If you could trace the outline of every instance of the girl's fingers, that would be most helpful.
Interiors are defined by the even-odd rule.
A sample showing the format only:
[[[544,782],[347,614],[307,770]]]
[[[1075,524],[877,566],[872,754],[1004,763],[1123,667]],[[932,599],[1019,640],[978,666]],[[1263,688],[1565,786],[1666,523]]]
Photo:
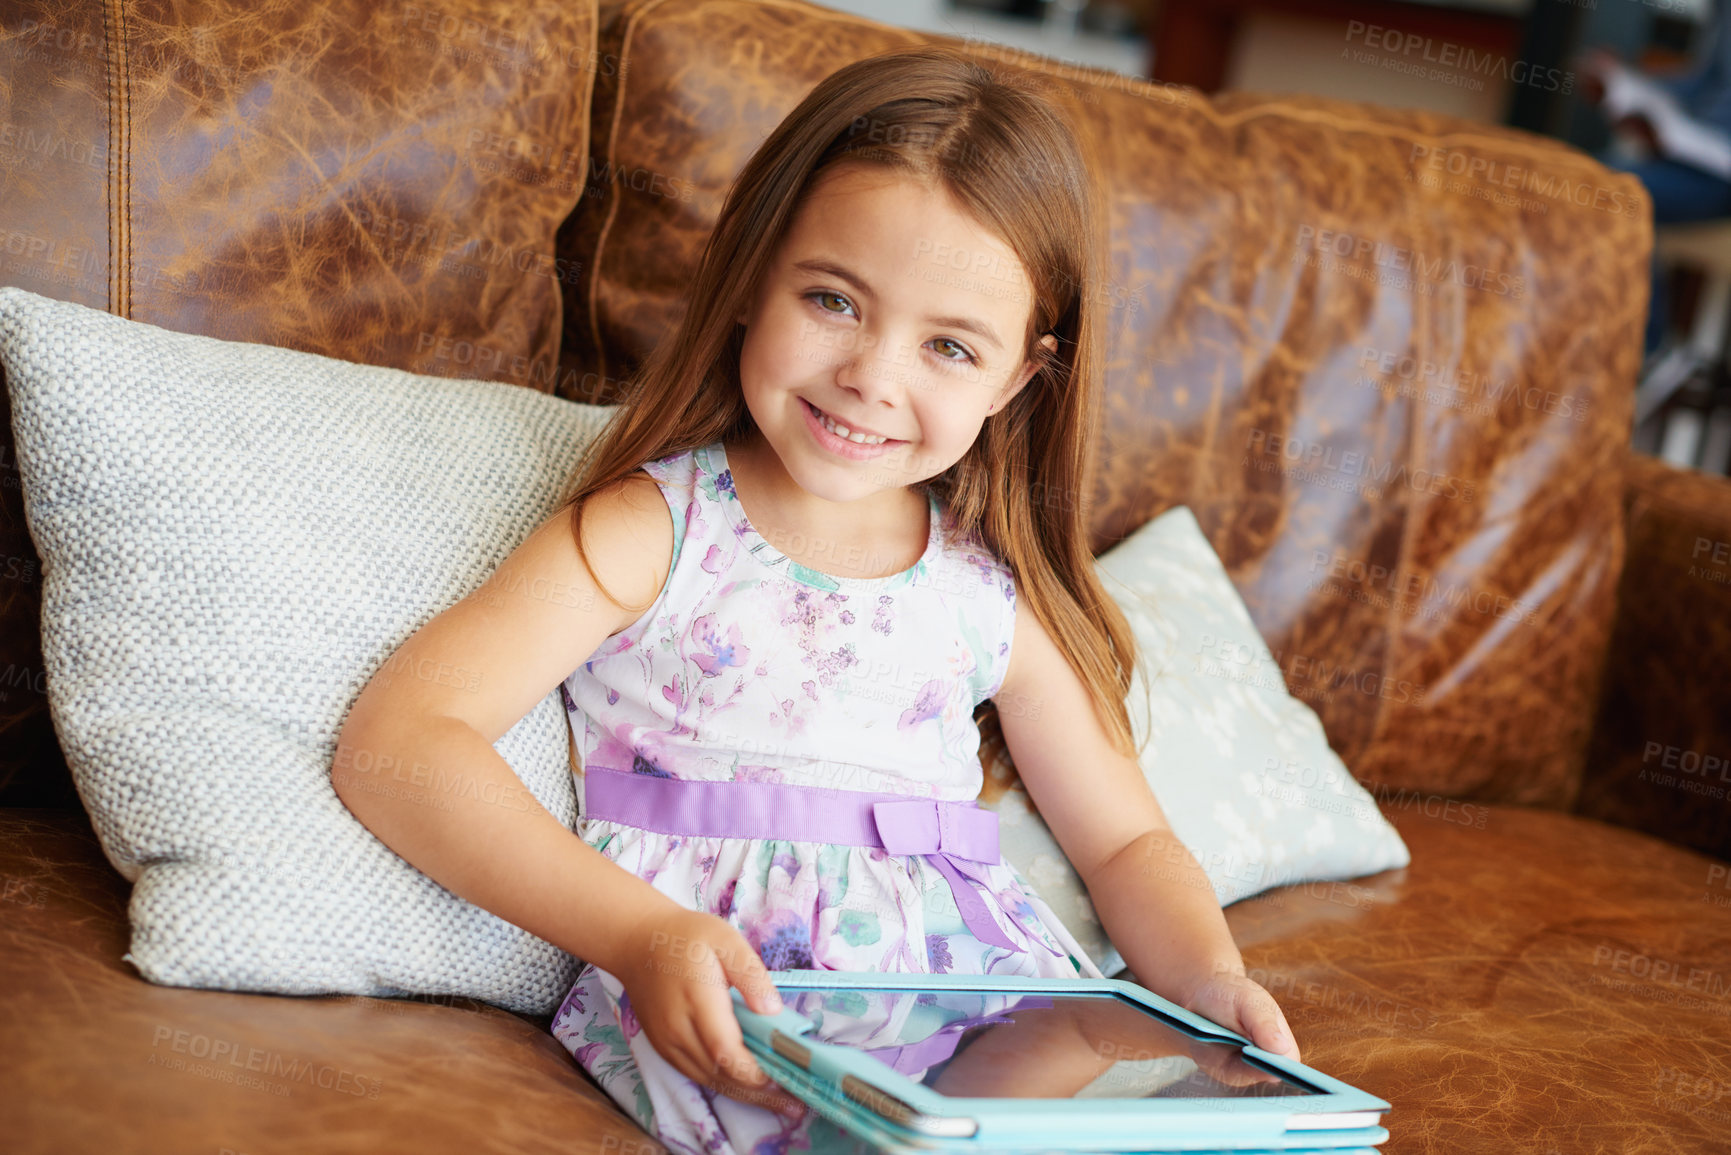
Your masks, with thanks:
[[[778,1013],[781,1000],[760,957],[738,930],[717,917],[694,936],[710,948],[707,952],[688,952],[696,965],[682,974],[657,1021],[667,1026],[649,1034],[653,1046],[663,1034],[666,1047],[656,1046],[657,1052],[684,1077],[740,1101],[761,1106],[797,1118],[804,1113],[803,1104],[770,1079],[746,1047],[729,988],[739,988],[748,1007],[761,1014]]]
[[[698,1031],[709,1051],[705,1058],[713,1058],[714,1074],[699,1081],[739,1101],[760,1106],[796,1118],[805,1110],[800,1102],[768,1077],[743,1043],[743,1035],[731,1046],[724,1042],[712,1043],[701,1024]],[[733,1022],[735,1034],[740,1031],[730,1012],[729,1020]],[[700,1025],[703,1021],[701,1012],[697,1019]]]
[[[717,957],[730,985],[740,990],[744,996],[748,1008],[760,1014],[776,1014],[782,1009],[780,996],[770,979],[768,970],[758,954],[738,931],[729,926],[734,943],[732,949],[725,954],[718,953]]]
[[[718,1075],[713,1085],[732,1098],[796,1118],[804,1114],[803,1104],[769,1078],[745,1044],[742,1029],[733,1011],[732,998],[724,993],[720,1000],[705,999],[693,1010],[692,1023],[700,1039],[716,1062]],[[768,971],[743,937],[734,933],[736,941],[730,954],[716,953],[731,987],[739,988],[750,1006],[761,1013],[775,1013],[780,1007],[768,1005],[772,998],[779,1005],[779,995],[768,979]]]
[[[701,1040],[691,1031],[670,1027],[664,1032],[650,1033],[646,1024],[643,1029],[653,1049],[682,1075],[696,1082],[707,1085],[711,1083],[715,1075],[715,1066]],[[665,1036],[658,1040],[656,1034]]]
[[[747,1050],[746,1058],[751,1064],[750,1071],[743,1070],[737,1058],[725,1058],[718,1062],[719,1074],[716,1085],[723,1093],[739,1101],[763,1107],[797,1119],[804,1111],[804,1104],[767,1076]]]
[[[1285,1053],[1294,1046],[1291,1034],[1278,1003],[1265,988],[1244,976],[1233,976],[1225,980],[1217,991],[1221,997],[1222,1023],[1249,1037],[1255,1045],[1273,1053]]]
[[[701,1046],[714,1061],[720,1073],[744,1085],[756,1086],[768,1081],[744,1044],[743,1033],[732,1011],[731,998],[726,998],[719,1011],[706,1000],[705,1005],[693,1009],[692,1023]]]
[[[1254,1037],[1260,1040],[1259,1045],[1274,1053],[1295,1052],[1295,1043],[1290,1030],[1278,1005],[1271,995],[1264,994],[1256,1002],[1257,1033]]]
[[[1277,1003],[1272,996],[1258,988],[1256,993],[1250,996],[1245,1016],[1250,1029],[1248,1033],[1255,1044],[1265,1050],[1297,1059],[1296,1043]]]

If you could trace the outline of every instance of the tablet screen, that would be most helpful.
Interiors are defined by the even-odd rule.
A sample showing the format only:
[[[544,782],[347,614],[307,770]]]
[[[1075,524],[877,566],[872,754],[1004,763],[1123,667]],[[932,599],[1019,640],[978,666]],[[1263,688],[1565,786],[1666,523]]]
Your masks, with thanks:
[[[1320,1094],[1324,1092],[1245,1058],[1239,1044],[1195,1037],[1118,993],[1038,994],[849,988],[845,990],[782,987],[785,1003],[817,1026],[808,1036],[828,1043],[858,1047],[935,1092],[954,1097],[1011,1098],[1236,1098]]]

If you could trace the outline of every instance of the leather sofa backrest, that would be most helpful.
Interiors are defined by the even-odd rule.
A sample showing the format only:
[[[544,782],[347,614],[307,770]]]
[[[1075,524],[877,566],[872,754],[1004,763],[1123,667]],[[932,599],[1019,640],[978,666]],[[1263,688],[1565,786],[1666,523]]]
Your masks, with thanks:
[[[1277,659],[1269,670],[1228,651],[1183,655],[1224,678],[1280,679],[1318,711],[1333,745],[1363,781],[1401,790],[1566,808],[1577,789],[1622,558],[1621,490],[1645,297],[1651,219],[1637,183],[1552,140],[1442,116],[1307,99],[1220,98],[1032,60],[975,44],[985,63],[1046,71],[1095,161],[1111,217],[1109,375],[1090,528],[1098,552],[1173,504],[1189,504],[1227,566]],[[559,238],[561,254],[587,270],[566,311],[565,374],[585,400],[605,400],[679,314],[692,267],[735,173],[779,120],[825,75],[848,62],[901,44],[962,41],[899,30],[796,0],[636,0],[603,9],[602,53],[621,65],[596,81],[592,187]]]
[[[552,392],[562,286],[576,281],[578,270],[551,260],[552,235],[582,193],[587,157],[588,100],[598,61],[594,4],[482,2],[383,6],[348,0],[265,9],[231,0],[10,4],[0,56],[11,82],[3,94],[6,133],[5,282],[182,331],[287,346],[374,364],[522,382]],[[475,347],[459,360],[448,347],[459,340]]]
[[[563,294],[581,270],[554,256],[554,234],[583,192],[592,78],[608,65],[597,53],[594,0],[442,0],[413,4],[334,0],[264,7],[238,0],[7,1],[0,19],[0,282],[181,331],[276,345],[425,373],[499,379],[551,392],[556,388]],[[27,766],[58,762],[41,683],[39,582],[0,580],[0,663],[13,679],[0,715],[0,784]],[[0,512],[0,557],[31,560],[6,414]]]

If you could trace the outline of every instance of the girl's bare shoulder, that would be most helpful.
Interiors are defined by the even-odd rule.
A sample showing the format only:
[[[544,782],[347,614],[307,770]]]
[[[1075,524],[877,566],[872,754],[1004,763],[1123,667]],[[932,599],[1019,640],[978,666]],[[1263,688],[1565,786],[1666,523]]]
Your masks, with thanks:
[[[477,592],[481,600],[502,612],[503,624],[523,636],[567,629],[580,620],[578,639],[596,645],[635,622],[664,587],[672,562],[674,535],[671,510],[653,478],[639,470],[594,492],[581,505],[580,522],[573,522],[573,506],[565,505],[538,525]],[[580,530],[583,548],[580,554],[576,538]]]
[[[581,516],[582,543],[592,584],[596,578],[622,608],[651,602],[664,586],[672,563],[675,538],[672,511],[654,478],[640,469],[596,492],[584,504]],[[576,549],[575,538],[571,537],[570,553],[564,564],[584,568]],[[638,615],[630,614],[618,627],[629,625]]]
[[[569,506],[544,519],[479,587],[417,630],[368,686],[352,708],[350,718],[362,726],[370,716],[399,720],[449,716],[466,720],[493,743],[598,649],[607,638],[635,622],[657,597],[671,566],[673,535],[671,511],[648,474],[634,474],[595,493],[583,508],[582,527],[588,565],[578,553]],[[422,676],[395,677],[395,670],[436,672]]]

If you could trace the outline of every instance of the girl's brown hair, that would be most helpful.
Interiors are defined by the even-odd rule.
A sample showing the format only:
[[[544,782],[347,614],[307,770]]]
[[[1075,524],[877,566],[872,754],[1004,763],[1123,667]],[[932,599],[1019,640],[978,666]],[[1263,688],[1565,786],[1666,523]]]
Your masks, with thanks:
[[[1134,754],[1126,701],[1134,660],[1133,637],[1124,616],[1098,583],[1083,516],[1103,374],[1101,303],[1089,289],[1101,283],[1100,211],[1073,131],[1028,74],[1003,73],[948,47],[924,46],[879,54],[844,67],[819,83],[764,141],[736,178],[700,258],[684,316],[632,375],[619,408],[586,457],[564,501],[584,564],[580,514],[588,498],[658,458],[748,434],[754,429],[738,376],[744,329],[734,321],[739,300],[753,300],[764,270],[818,174],[842,162],[872,165],[941,185],[975,218],[1002,238],[1026,268],[1034,302],[1022,347],[1039,367],[1027,385],[985,422],[976,441],[959,461],[927,482],[963,533],[974,533],[1014,571],[1018,591],[1088,688],[1105,731],[1120,753]],[[1047,332],[1058,339],[1055,353],[1035,344]],[[1008,709],[1038,709],[1039,703],[1007,703]]]

